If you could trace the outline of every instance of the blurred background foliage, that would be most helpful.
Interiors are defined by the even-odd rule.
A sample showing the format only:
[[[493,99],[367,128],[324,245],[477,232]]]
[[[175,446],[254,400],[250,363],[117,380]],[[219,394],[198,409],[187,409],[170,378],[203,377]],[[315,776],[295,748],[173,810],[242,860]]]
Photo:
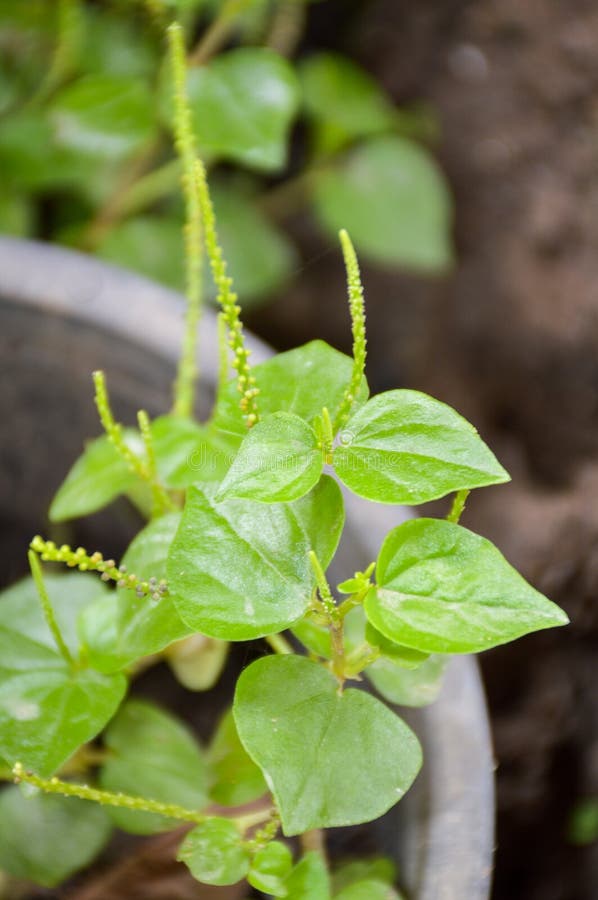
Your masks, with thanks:
[[[349,58],[326,49],[305,47],[305,32],[314,3],[301,0],[1,0],[0,15],[0,232],[54,241],[91,252],[178,289],[182,289],[183,218],[178,165],[172,148],[170,86],[164,60],[164,26],[176,16],[186,28],[190,67],[188,87],[200,150],[209,166],[222,242],[243,304],[259,304],[286,286],[300,265],[297,248],[284,227],[289,214],[307,211],[329,246],[342,226],[348,228],[362,257],[384,267],[398,267],[424,275],[447,272],[453,259],[450,235],[452,213],[450,192],[433,156],[437,130],[434,114],[423,104],[400,108],[370,74]]]

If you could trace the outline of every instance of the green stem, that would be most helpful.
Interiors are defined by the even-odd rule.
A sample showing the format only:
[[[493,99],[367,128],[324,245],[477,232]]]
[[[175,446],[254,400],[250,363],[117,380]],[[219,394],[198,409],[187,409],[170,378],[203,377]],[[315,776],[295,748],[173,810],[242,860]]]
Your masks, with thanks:
[[[45,619],[51,632],[59,652],[67,664],[72,670],[76,670],[76,663],[63,638],[55,617],[53,608],[44,584],[42,570],[36,553],[31,548],[28,552],[28,558],[29,564],[33,578],[40,600]]]
[[[293,654],[294,652],[293,648],[287,640],[280,634],[273,634],[265,636],[266,641],[277,654],[286,655]]]
[[[316,582],[323,606],[329,619],[329,628],[331,637],[332,653],[332,670],[339,681],[341,688],[345,679],[344,660],[344,620],[339,614],[339,610],[335,602],[323,569],[314,551],[309,551],[309,558],[316,577]]]
[[[267,45],[281,55],[288,57],[292,56],[301,38],[304,29],[306,18],[305,4],[296,0],[281,0],[273,19],[267,41]]]
[[[213,54],[225,43],[234,27],[236,17],[247,8],[248,8],[253,0],[225,0],[218,15],[206,30],[196,45],[189,57],[189,63],[194,66],[204,65]]]
[[[450,510],[446,518],[447,521],[457,524],[459,521],[464,510],[467,499],[470,493],[470,490],[465,489],[456,493]]]
[[[81,44],[81,40],[84,24],[80,0],[59,0],[56,6],[57,14],[57,40],[51,63],[40,86],[28,102],[27,106],[37,106],[47,100],[71,73],[77,62]]]

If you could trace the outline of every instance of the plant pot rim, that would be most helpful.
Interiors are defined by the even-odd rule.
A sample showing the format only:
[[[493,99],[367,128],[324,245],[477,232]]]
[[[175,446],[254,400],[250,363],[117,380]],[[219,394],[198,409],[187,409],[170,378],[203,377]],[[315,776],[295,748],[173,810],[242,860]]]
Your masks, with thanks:
[[[400,805],[403,815],[408,817],[403,850],[402,871],[417,900],[486,900],[490,891],[494,837],[494,766],[485,699],[477,663],[473,657],[455,657],[448,666],[439,700],[405,717],[413,721],[424,746],[424,781],[416,791],[409,792]],[[179,294],[135,274],[74,251],[39,242],[1,236],[0,241],[0,299],[55,316],[65,316],[109,334],[116,334],[172,363],[178,358],[183,331],[183,300]],[[396,510],[379,505],[364,505],[351,495],[347,497],[347,517],[355,529],[360,522],[360,538],[374,559],[382,537],[396,522]],[[200,366],[213,383],[217,366],[217,325],[214,310],[206,309],[202,317],[200,341]],[[265,344],[249,334],[248,341],[254,362],[264,360],[272,353]]]

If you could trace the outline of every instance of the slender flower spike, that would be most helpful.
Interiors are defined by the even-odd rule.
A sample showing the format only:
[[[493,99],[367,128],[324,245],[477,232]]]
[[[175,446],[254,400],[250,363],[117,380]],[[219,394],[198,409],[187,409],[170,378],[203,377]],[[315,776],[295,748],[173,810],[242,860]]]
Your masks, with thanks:
[[[366,355],[366,343],[364,294],[357,257],[353,245],[347,232],[343,230],[339,234],[343,253],[346,270],[350,312],[352,324],[353,346],[353,367],[349,385],[334,420],[334,429],[335,433],[346,424],[359,389],[365,369]]]

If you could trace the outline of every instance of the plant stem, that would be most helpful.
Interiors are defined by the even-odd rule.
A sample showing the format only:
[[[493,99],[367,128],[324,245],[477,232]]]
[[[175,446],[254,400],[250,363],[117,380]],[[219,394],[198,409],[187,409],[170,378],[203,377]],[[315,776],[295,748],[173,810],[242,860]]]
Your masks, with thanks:
[[[309,551],[309,558],[316,577],[316,582],[323,606],[329,619],[329,628],[331,636],[332,654],[332,669],[342,687],[345,678],[344,669],[344,630],[343,619],[339,614],[339,610],[334,601],[329,585],[322,567],[314,551]]]
[[[296,0],[283,0],[279,4],[277,11],[274,16],[267,41],[267,45],[281,55],[289,57],[293,54],[301,38],[304,29],[306,18],[305,4]]]
[[[45,619],[51,632],[59,652],[67,664],[72,670],[76,670],[76,663],[63,638],[57,622],[55,616],[53,608],[44,584],[42,570],[36,553],[31,548],[28,552],[28,558],[29,564],[33,578],[40,600]]]
[[[277,654],[286,655],[294,653],[293,649],[289,642],[280,634],[274,634],[265,636],[266,641]]]
[[[465,507],[466,501],[470,493],[470,490],[464,489],[456,493],[450,510],[446,518],[447,521],[457,524],[460,519]]]
[[[249,6],[252,0],[225,0],[219,13],[204,33],[189,56],[189,65],[198,66],[205,64],[208,60],[227,40],[234,26],[236,16]]]
[[[48,779],[43,779],[31,772],[25,770],[21,763],[17,762],[12,769],[15,783],[25,782],[34,786],[47,793],[54,793],[96,802],[101,805],[117,807],[154,813],[178,820],[200,824],[209,817],[194,810],[189,810],[175,804],[170,804],[134,796],[100,790],[86,785],[63,781],[55,777]]]
[[[51,63],[40,85],[35,93],[27,103],[28,107],[37,106],[47,100],[70,74],[76,65],[80,50],[82,33],[84,25],[80,0],[59,0],[56,5],[57,25],[57,40]]]

